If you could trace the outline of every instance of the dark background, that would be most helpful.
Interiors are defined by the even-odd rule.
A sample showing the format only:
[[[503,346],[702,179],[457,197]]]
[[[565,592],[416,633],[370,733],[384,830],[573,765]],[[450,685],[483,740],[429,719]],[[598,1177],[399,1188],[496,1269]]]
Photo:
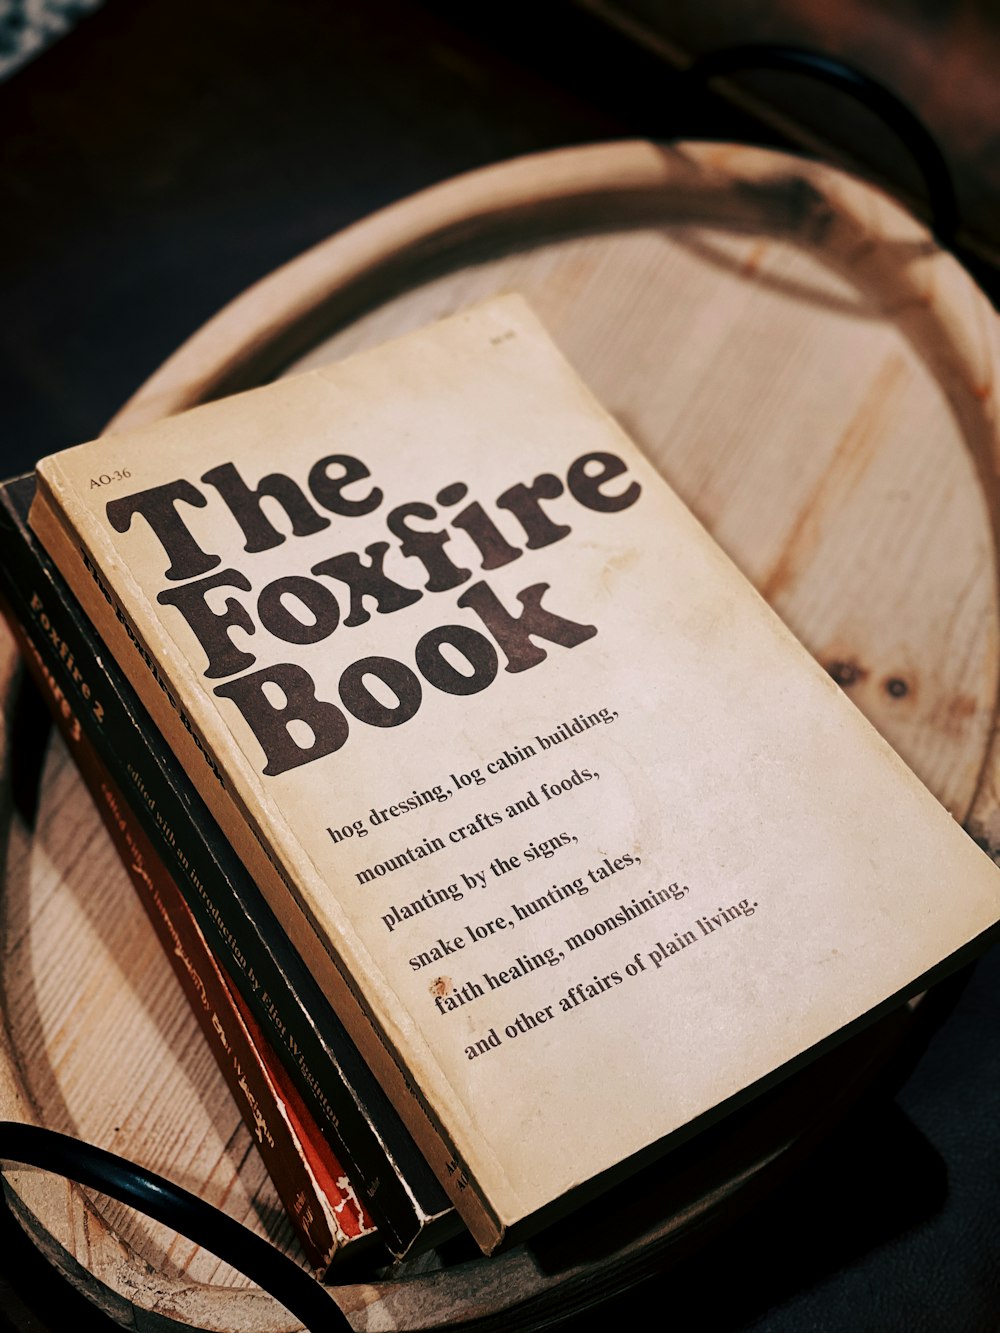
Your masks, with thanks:
[[[40,455],[91,438],[164,358],[223,304],[279,264],[372,210],[456,173],[533,150],[636,135],[781,140],[746,114],[683,81],[671,68],[573,5],[508,3],[501,7],[389,0],[337,4],[326,0],[110,0],[53,47],[0,84],[0,463],[5,474],[29,468]],[[876,1092],[776,1193],[692,1256],[573,1329],[645,1326],[651,1318],[679,1329],[989,1333],[1000,1324],[1000,961],[995,950],[963,989],[917,1067]],[[0,1216],[0,1327],[38,1331],[108,1327],[49,1271],[6,1216]],[[990,265],[964,256],[996,300],[1000,285]]]

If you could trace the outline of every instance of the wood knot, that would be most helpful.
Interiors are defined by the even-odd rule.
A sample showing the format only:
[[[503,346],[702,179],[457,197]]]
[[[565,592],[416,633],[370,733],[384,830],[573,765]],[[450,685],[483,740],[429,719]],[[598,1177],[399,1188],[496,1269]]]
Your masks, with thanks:
[[[894,699],[902,699],[908,696],[911,691],[911,685],[906,679],[900,676],[888,676],[883,683],[883,689],[888,696]]]
[[[826,663],[826,670],[836,684],[846,689],[867,678],[869,672],[865,669],[854,659],[836,659]]]

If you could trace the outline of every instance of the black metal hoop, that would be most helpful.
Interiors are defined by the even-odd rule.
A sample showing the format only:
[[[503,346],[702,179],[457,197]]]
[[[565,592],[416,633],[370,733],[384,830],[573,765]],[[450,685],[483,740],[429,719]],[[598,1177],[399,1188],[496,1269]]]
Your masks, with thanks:
[[[821,52],[796,46],[773,44],[749,44],[726,48],[698,57],[688,69],[686,76],[705,84],[713,79],[760,69],[786,71],[809,76],[847,93],[879,117],[895,134],[911,155],[924,180],[933,233],[938,241],[949,247],[953,244],[959,223],[957,199],[951,172],[937,143],[924,124],[906,104],[883,84],[851,65]]]
[[[209,1203],[151,1171],[103,1149],[47,1128],[11,1121],[0,1121],[0,1159],[56,1173],[133,1207],[185,1236],[252,1278],[315,1333],[350,1333],[350,1323],[321,1284],[275,1247]]]

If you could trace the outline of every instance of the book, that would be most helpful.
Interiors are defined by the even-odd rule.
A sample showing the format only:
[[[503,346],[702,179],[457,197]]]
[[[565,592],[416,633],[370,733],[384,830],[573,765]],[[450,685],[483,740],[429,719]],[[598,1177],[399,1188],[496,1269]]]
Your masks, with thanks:
[[[360,1258],[366,1241],[376,1240],[374,1224],[257,1024],[212,955],[187,906],[149,840],[142,834],[121,792],[102,771],[84,738],[75,747],[89,752],[73,755],[130,877],[260,1154],[305,1254],[318,1277],[326,1276],[335,1260],[341,1267]]]
[[[373,1223],[257,1025],[212,954],[187,905],[148,838],[138,826],[126,800],[105,770],[62,694],[56,694],[20,624],[6,616],[35,683],[46,702],[120,860],[125,875],[129,878],[265,1165],[305,1255],[318,1277],[324,1277],[336,1260],[341,1268],[371,1248],[376,1234]]]
[[[334,1156],[341,1161],[389,1252],[397,1258],[431,1247],[455,1232],[457,1221],[440,1186],[314,980],[291,948],[259,889],[228,844],[179,763],[162,740],[130,685],[25,523],[36,483],[31,475],[0,485],[0,596],[53,706],[87,739],[108,778],[124,793],[137,823],[156,848],[211,948],[277,1055]]]
[[[1000,919],[1000,874],[788,631],[572,371],[525,303],[510,295],[339,363],[43,459],[30,521],[136,687],[401,1113],[484,1251],[512,1241],[677,1144],[985,946]]]

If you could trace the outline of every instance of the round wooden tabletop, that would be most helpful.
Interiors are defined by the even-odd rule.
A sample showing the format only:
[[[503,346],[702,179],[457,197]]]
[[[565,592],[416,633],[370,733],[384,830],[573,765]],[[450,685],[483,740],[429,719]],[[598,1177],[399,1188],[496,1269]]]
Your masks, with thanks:
[[[909,215],[873,188],[834,170],[772,152],[725,145],[619,143],[549,153],[476,172],[417,195],[339,234],[249,290],[184,345],[117,415],[113,431],[369,346],[502,290],[523,291],[582,375],[780,614],[952,813],[988,848],[1000,846],[997,701],[997,317],[969,277]],[[62,1129],[126,1154],[201,1192],[264,1234],[291,1245],[245,1131],[63,751],[50,749],[37,818],[30,828],[2,787],[7,838],[2,973],[6,1025],[0,1055],[0,1112]],[[913,1006],[859,1036],[654,1169],[531,1243],[492,1260],[438,1253],[395,1272],[330,1287],[354,1328],[539,1327],[632,1284],[676,1258],[708,1222],[721,1223],[767,1188],[841,1116],[921,1020]],[[267,1295],[205,1253],[109,1201],[37,1172],[8,1169],[5,1183],[17,1217],[55,1264],[125,1326],[287,1332],[297,1324]],[[2,642],[6,773],[11,771],[18,693],[13,650]]]

